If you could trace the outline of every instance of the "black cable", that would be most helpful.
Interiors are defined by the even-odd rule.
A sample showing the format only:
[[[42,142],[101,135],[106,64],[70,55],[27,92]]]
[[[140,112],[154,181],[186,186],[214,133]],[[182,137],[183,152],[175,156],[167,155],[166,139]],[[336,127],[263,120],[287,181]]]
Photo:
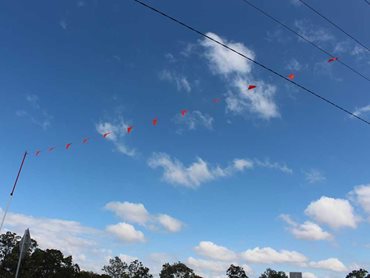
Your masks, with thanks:
[[[325,16],[323,15],[318,11],[311,6],[306,3],[306,2],[302,0],[298,0],[308,8],[324,19],[339,30],[345,34],[360,45],[364,48],[370,52],[370,48],[369,48],[363,44],[357,39],[355,38],[339,26]]]
[[[370,1],[366,0],[363,0],[369,5],[370,5]]]
[[[151,10],[161,15],[194,32],[204,37],[225,48],[248,60],[270,72],[291,83],[305,91],[327,103],[334,107],[351,116],[369,125],[370,125],[370,122],[363,118],[351,112],[345,108],[318,94],[298,83],[297,83],[272,69],[257,61],[234,49],[223,43],[213,38],[198,30],[175,18],[139,0],[132,0]]]
[[[322,48],[316,44],[312,41],[308,39],[304,36],[300,34],[296,31],[280,21],[260,8],[251,3],[250,1],[246,0],[240,0],[242,1],[262,14],[269,18],[283,27],[287,30],[299,37],[319,50],[330,57],[334,57],[335,56],[328,51]],[[339,59],[338,58],[337,62],[346,67],[363,78],[370,82],[370,78],[357,71],[357,70],[352,67]]]

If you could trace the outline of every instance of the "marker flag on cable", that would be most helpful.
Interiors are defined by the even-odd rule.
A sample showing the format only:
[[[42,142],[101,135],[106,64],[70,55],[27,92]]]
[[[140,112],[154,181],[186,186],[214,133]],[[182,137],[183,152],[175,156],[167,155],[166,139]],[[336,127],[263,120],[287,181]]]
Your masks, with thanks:
[[[249,85],[248,88],[248,90],[252,90],[253,89],[257,87],[254,85]]]
[[[187,114],[188,110],[184,109],[182,111],[181,109],[181,114],[183,117]]]
[[[111,134],[113,132],[107,132],[103,134],[103,138],[105,138]]]
[[[338,60],[338,57],[333,57],[329,59],[328,62],[329,63],[333,62]]]
[[[56,147],[49,147],[48,152],[52,152],[55,148]]]
[[[82,142],[84,144],[88,143],[89,138],[84,138]]]
[[[133,127],[134,126],[130,126],[128,127],[127,128],[127,132],[128,134],[132,131]]]
[[[213,101],[213,103],[219,103],[221,101],[220,98],[214,98]]]
[[[288,75],[288,77],[291,81],[292,80],[295,78],[295,75],[291,73],[291,74]]]
[[[42,151],[38,150],[35,152],[35,156],[39,156],[39,155],[41,152]]]
[[[152,121],[153,126],[156,126],[158,122],[158,119],[156,118],[155,117]]]
[[[71,147],[72,143],[67,143],[69,144],[66,144],[65,148],[67,149],[67,150]]]

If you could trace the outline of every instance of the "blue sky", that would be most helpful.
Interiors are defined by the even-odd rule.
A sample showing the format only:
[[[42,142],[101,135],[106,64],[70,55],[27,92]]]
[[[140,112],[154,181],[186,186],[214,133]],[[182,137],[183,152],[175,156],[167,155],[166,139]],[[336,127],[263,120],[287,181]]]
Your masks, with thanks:
[[[138,258],[158,273],[162,263],[181,260],[206,277],[221,277],[230,263],[242,264],[253,278],[267,267],[288,271],[303,271],[306,277],[343,277],[347,271],[356,267],[370,268],[369,254],[370,180],[368,148],[370,133],[368,126],[314,98],[275,76],[130,1],[80,1],[4,2],[0,11],[0,81],[1,121],[0,202],[4,209],[23,151],[29,152],[5,227],[20,234],[27,226],[43,248],[57,248],[70,255],[84,268],[98,271],[110,256],[118,255],[127,260]],[[370,114],[369,83],[337,63],[327,63],[328,57],[290,34],[240,1],[191,1],[154,1],[150,3],[286,75],[294,72],[296,81],[368,119]],[[369,77],[370,54],[304,7],[293,1],[260,1],[253,2]],[[370,8],[362,1],[324,1],[311,0],[311,4],[364,43],[370,45],[368,29]],[[257,84],[256,90],[247,91],[248,84]],[[80,143],[84,137],[90,137],[88,145]],[[181,109],[189,110],[185,117],[180,116]],[[158,125],[152,127],[152,119],[158,117]],[[108,131],[113,132],[105,139],[100,135]],[[64,147],[68,142],[73,144],[67,152]],[[133,131],[127,135],[127,126],[133,126]],[[50,146],[57,146],[53,152],[46,152]]]

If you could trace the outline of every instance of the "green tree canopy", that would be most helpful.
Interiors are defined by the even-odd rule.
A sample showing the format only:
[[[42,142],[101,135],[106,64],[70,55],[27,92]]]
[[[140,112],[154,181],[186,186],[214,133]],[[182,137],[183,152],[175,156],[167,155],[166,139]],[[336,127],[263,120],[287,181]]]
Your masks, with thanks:
[[[196,275],[195,275],[193,270],[184,264],[180,262],[178,262],[171,265],[168,263],[164,264],[161,271],[159,275],[160,277],[161,278],[191,278],[200,277]]]
[[[364,269],[360,269],[358,270],[354,270],[345,277],[348,278],[370,278],[370,274],[368,274],[368,271]]]
[[[278,272],[269,268],[267,269],[266,270],[263,274],[260,274],[262,275],[258,278],[288,278],[288,276],[284,273],[286,272],[280,271]]]
[[[248,278],[248,277],[245,272],[243,268],[239,266],[234,266],[236,265],[231,264],[226,273],[229,278]]]
[[[109,260],[109,264],[104,266],[102,270],[111,277],[114,278],[150,278],[154,277],[149,273],[149,268],[145,267],[140,261],[136,260],[135,260],[128,265],[128,264],[124,262],[117,256]]]

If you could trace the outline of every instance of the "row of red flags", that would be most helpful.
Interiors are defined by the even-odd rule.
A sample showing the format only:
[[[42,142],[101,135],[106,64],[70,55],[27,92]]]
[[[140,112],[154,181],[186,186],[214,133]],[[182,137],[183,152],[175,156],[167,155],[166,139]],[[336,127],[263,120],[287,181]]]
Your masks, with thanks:
[[[107,131],[101,135],[105,139],[109,137],[112,133],[112,131]],[[181,109],[180,113],[182,117],[185,117],[189,110],[185,109]],[[249,91],[254,89],[258,87],[257,86],[252,84],[249,84],[247,88]],[[127,134],[131,133],[133,129],[133,126],[128,126],[126,130]],[[333,57],[328,60],[328,63],[330,63],[338,60],[338,57]],[[152,125],[155,126],[158,124],[158,118],[154,118],[152,121]],[[295,74],[291,73],[287,76],[291,81],[295,78]],[[72,145],[72,143],[68,143],[64,146],[66,150],[70,149]],[[214,98],[213,101],[214,103],[218,103],[222,100],[219,98]],[[82,143],[84,144],[88,143],[89,138],[83,138]],[[41,150],[37,150],[35,153],[35,156],[39,156],[41,154]],[[49,147],[47,152],[52,152],[55,148],[56,147]]]

